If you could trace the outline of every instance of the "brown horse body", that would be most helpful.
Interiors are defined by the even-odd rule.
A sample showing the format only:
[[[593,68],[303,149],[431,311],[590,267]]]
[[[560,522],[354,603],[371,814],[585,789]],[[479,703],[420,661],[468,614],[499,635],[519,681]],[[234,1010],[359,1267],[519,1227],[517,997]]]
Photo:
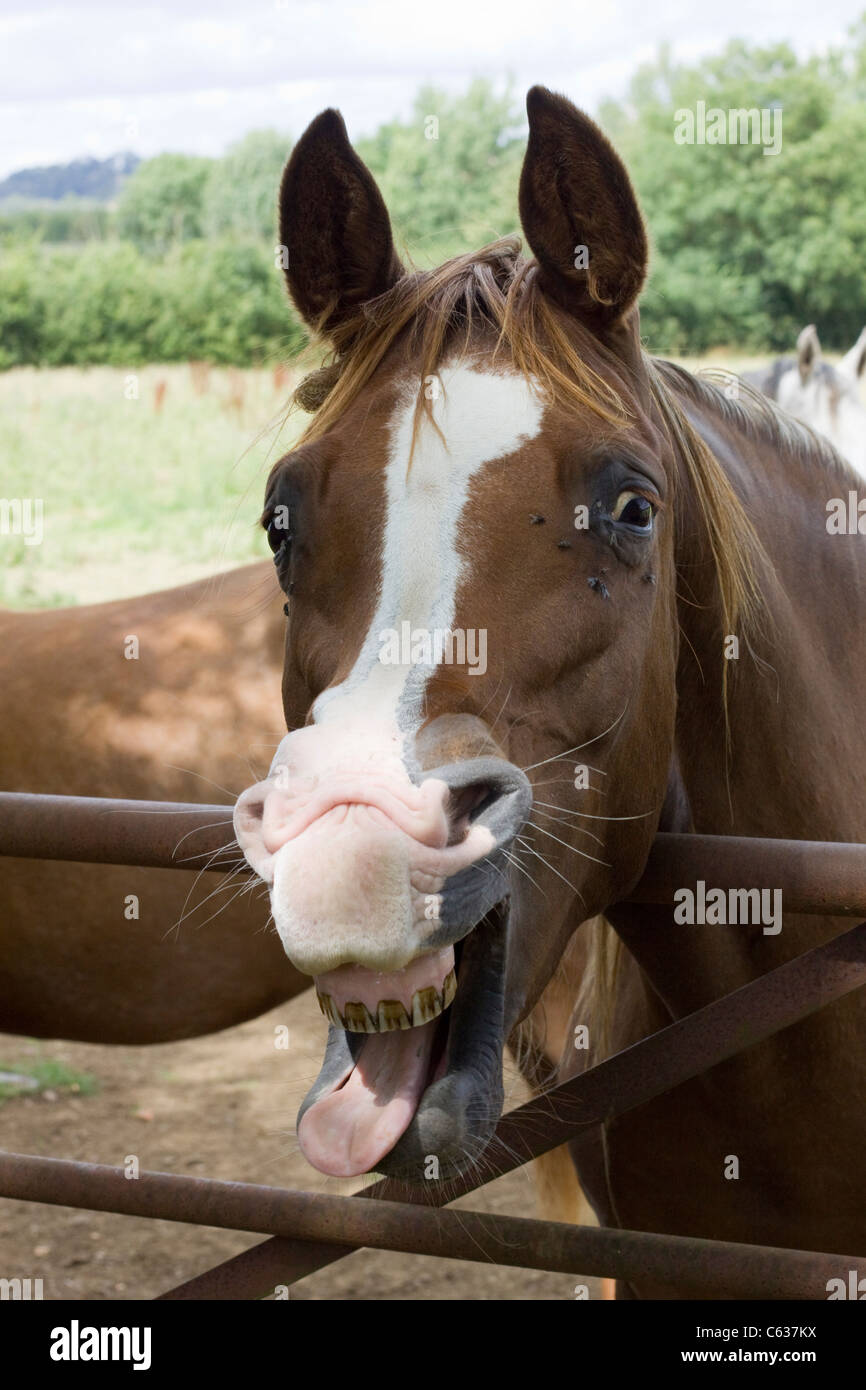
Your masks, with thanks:
[[[0,612],[0,686],[3,692],[2,788],[15,791],[194,802],[228,800],[249,773],[248,758],[265,762],[280,733],[279,677],[285,622],[269,563],[247,566],[216,578],[131,600],[37,613]],[[97,1042],[155,1042],[207,1033],[253,1017],[308,985],[291,966],[268,922],[267,905],[256,895],[245,893],[233,900],[234,885],[213,889],[224,881],[192,871],[200,867],[193,835],[182,851],[191,855],[191,871],[5,859],[0,866],[0,1030]],[[242,730],[255,730],[262,743],[251,748],[237,737]],[[138,918],[126,917],[128,895],[138,896]],[[138,657],[126,659],[133,637],[138,643]]]
[[[329,339],[335,354],[312,427],[269,479],[264,519],[291,608],[282,691],[288,730],[267,777],[239,797],[234,824],[248,860],[269,886],[276,924],[291,959],[315,979],[331,1024],[322,1071],[298,1117],[301,1147],[322,1171],[347,1175],[373,1168],[421,1180],[435,1156],[441,1178],[475,1160],[500,1115],[499,1069],[504,1041],[537,1012],[575,933],[592,915],[608,914],[629,948],[609,993],[586,1018],[596,1051],[627,1044],[839,932],[839,921],[783,916],[779,930],[753,918],[728,925],[675,926],[671,911],[621,906],[643,870],[655,829],[859,841],[866,825],[863,758],[866,568],[860,536],[832,533],[827,506],[857,483],[843,461],[770,407],[741,406],[641,350],[636,304],[648,260],[643,224],[623,165],[597,128],[563,99],[534,88],[520,202],[533,262],[505,241],[428,273],[405,274],[395,254],[383,201],[334,112],[322,114],[295,148],[280,190],[289,287],[300,313]],[[866,1242],[858,1169],[864,1136],[864,1000],[854,996],[617,1123],[575,1158],[604,1222],[694,1235],[843,1251]],[[454,672],[428,643],[393,656],[395,633],[434,635],[439,629],[486,636],[484,669],[459,658]],[[562,1072],[581,1055],[567,1046]]]
[[[717,694],[698,665],[717,614],[711,587],[692,580],[689,601],[680,602],[681,649],[672,780],[676,787],[675,810],[661,816],[660,829],[860,843],[866,838],[866,784],[858,729],[866,715],[866,630],[850,615],[866,612],[866,573],[861,537],[828,534],[825,503],[855,483],[854,475],[827,455],[817,460],[807,441],[751,417],[683,374],[679,399],[743,496],[776,574],[761,585],[767,616],[761,650],[768,667],[741,654],[729,701],[731,748],[729,776]],[[856,1156],[863,1153],[866,1088],[862,1048],[865,1001],[860,991],[615,1123],[577,1153],[578,1170],[603,1224],[842,1252],[860,1249],[866,1240],[866,1213]],[[611,1021],[609,1049],[614,1052],[846,929],[844,920],[786,914],[779,934],[764,933],[762,926],[676,925],[669,910],[620,906],[608,912],[629,949],[624,955]],[[673,1290],[643,1287],[642,1296],[668,1296]],[[574,1069],[574,1050],[563,1058],[563,1075]],[[684,555],[687,573],[699,576],[700,566]]]

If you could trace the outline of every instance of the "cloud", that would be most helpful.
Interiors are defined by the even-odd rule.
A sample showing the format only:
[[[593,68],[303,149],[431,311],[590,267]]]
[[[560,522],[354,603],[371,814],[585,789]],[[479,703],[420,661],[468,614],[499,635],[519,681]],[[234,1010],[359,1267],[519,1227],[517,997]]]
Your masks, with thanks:
[[[710,51],[738,33],[754,39],[790,37],[803,49],[840,39],[861,8],[862,0],[826,0],[820,8],[805,0],[767,0],[758,13],[750,0],[730,0],[726,6],[696,8],[692,0],[671,0],[659,9],[639,0],[613,0],[605,6],[560,0],[499,0],[491,7],[450,0],[410,4],[402,0],[185,0],[181,6],[135,4],[125,9],[108,0],[87,0],[71,9],[35,0],[0,17],[0,116],[5,131],[0,174],[33,163],[59,162],[83,154],[104,155],[125,147],[148,155],[169,148],[214,155],[253,126],[273,126],[298,133],[323,105],[340,105],[354,134],[368,132],[382,121],[408,111],[414,91],[425,80],[458,91],[474,76],[514,77],[519,89],[539,80],[564,90],[590,109],[605,95],[621,92],[635,66],[666,39],[682,57]]]

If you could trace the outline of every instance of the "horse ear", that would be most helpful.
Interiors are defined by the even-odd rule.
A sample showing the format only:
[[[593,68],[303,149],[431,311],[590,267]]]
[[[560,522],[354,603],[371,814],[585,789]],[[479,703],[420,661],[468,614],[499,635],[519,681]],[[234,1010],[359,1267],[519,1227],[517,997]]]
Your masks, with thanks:
[[[839,363],[838,368],[841,373],[846,374],[856,382],[866,369],[866,327],[864,327],[857,341]]]
[[[805,385],[814,371],[821,357],[821,348],[815,325],[808,325],[801,332],[797,340],[797,362],[801,383]]]
[[[638,298],[646,274],[648,250],[643,220],[626,169],[609,141],[589,118],[565,98],[536,85],[528,93],[529,138],[520,181],[520,215],[526,238],[540,265],[543,285],[562,305],[601,330],[624,317]]]
[[[280,238],[286,259],[285,274],[291,297],[306,324],[327,335],[363,303],[388,290],[404,272],[394,249],[389,217],[380,192],[369,170],[352,148],[341,113],[329,108],[316,117],[295,147],[283,173],[279,194]]]

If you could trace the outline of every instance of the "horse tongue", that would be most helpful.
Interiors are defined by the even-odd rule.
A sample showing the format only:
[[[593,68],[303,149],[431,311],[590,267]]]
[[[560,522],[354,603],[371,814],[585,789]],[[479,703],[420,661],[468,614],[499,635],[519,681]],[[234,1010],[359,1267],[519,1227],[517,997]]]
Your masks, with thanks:
[[[359,1176],[375,1168],[406,1130],[416,1111],[428,1077],[431,1053],[437,1021],[402,1031],[367,1035],[354,1068],[344,1086],[314,1102],[302,1117],[298,1130],[298,1141],[306,1159],[318,1170],[331,1176],[346,1177]]]

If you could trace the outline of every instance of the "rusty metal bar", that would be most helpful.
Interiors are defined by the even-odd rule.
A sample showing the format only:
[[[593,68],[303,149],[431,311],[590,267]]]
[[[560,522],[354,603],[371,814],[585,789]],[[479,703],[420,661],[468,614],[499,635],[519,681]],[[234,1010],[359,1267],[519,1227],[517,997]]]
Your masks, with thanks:
[[[0,855],[173,868],[200,868],[211,858],[207,868],[223,871],[237,865],[239,850],[233,839],[230,806],[120,800],[0,792]],[[866,845],[719,836],[658,834],[655,839],[644,874],[628,900],[660,904],[671,903],[674,891],[704,878],[714,888],[772,887],[782,889],[785,911],[866,918]]]
[[[343,1197],[146,1171],[128,1181],[123,1169],[27,1155],[0,1153],[0,1190],[9,1198],[335,1244],[344,1244],[522,1268],[650,1281],[675,1288],[680,1293],[709,1298],[783,1299],[826,1299],[828,1279],[866,1276],[866,1258],[571,1225],[471,1211],[452,1212],[373,1199],[362,1202]]]
[[[234,838],[231,806],[0,792],[0,856],[199,870],[213,856],[208,868],[224,870],[237,864],[239,849]]]
[[[864,930],[862,925],[651,1037],[503,1119],[485,1156],[491,1176],[506,1171],[647,1100],[796,1021],[864,982]],[[0,854],[169,867],[202,867],[206,861],[221,869],[237,861],[237,846],[229,843],[231,807],[0,793]],[[639,902],[669,903],[676,888],[706,876],[716,888],[759,886],[781,888],[788,911],[859,915],[866,913],[866,846],[689,835],[657,835],[644,875],[630,899]],[[265,1272],[279,1268],[281,1282],[290,1282],[350,1251],[349,1245],[275,1238],[200,1276],[166,1297],[238,1297],[238,1283],[254,1298],[261,1291]],[[387,1181],[358,1195],[418,1202],[418,1192]],[[449,1185],[447,1201],[482,1184],[474,1176]],[[553,1106],[582,1106],[582,1122],[563,1121]]]
[[[866,845],[831,842],[683,834],[657,834],[641,879],[628,900],[635,902],[672,905],[674,892],[704,879],[708,888],[762,888],[781,889],[784,912],[855,917],[866,917]]]
[[[444,1205],[536,1157],[660,1095],[780,1031],[866,983],[866,921],[639,1042],[503,1117],[478,1166],[468,1175],[415,1189],[387,1179],[363,1190],[358,1197]],[[167,1299],[222,1299],[257,1298],[277,1283],[288,1285],[351,1252],[345,1245],[341,1248],[274,1238],[218,1265],[161,1296]]]

